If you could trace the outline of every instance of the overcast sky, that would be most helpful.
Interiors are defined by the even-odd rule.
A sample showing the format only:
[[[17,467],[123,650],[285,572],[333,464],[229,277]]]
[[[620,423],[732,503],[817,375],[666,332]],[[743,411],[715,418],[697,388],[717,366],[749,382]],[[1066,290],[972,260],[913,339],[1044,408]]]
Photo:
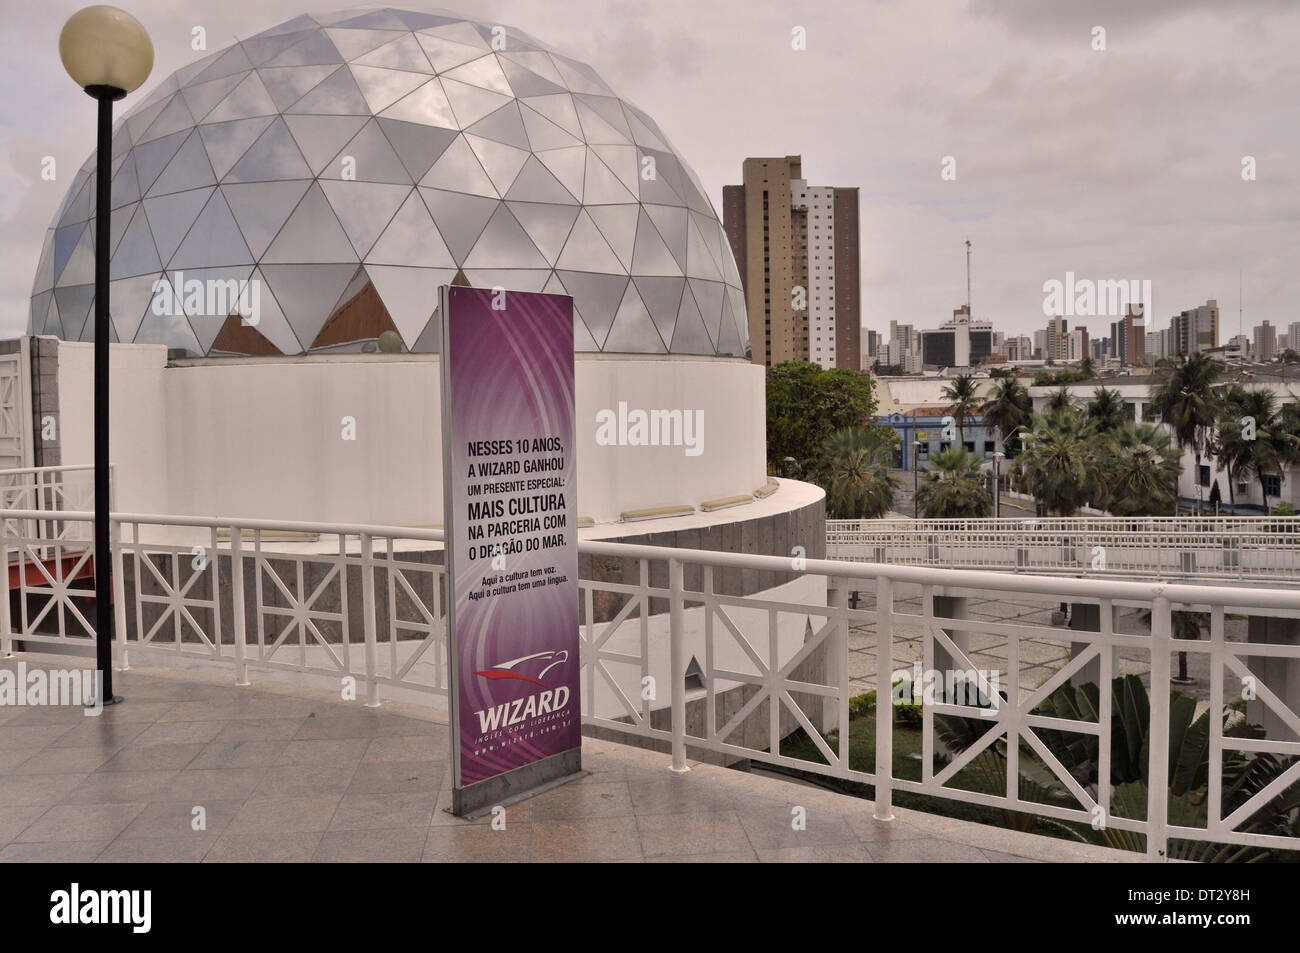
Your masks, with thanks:
[[[965,300],[964,240],[973,241],[973,312],[1006,333],[1029,333],[1045,325],[1043,283],[1073,270],[1080,278],[1151,280],[1156,328],[1167,327],[1169,314],[1217,298],[1225,336],[1237,333],[1238,269],[1244,274],[1245,327],[1300,321],[1300,121],[1300,2],[1289,0],[862,0],[840,5],[741,0],[514,0],[462,0],[457,12],[517,27],[593,65],[616,91],[651,114],[701,177],[718,209],[723,185],[738,183],[744,156],[800,154],[811,184],[860,187],[863,324],[884,331],[891,318],[933,328]],[[82,2],[3,0],[0,71],[6,94],[0,102],[0,336],[22,332],[41,241],[72,177],[93,147],[93,104],[65,75],[57,55],[57,32]],[[206,28],[209,52],[310,9],[299,0],[123,0],[151,33],[156,50],[155,73],[127,104],[200,54],[189,49],[193,26]],[[48,154],[58,161],[58,181],[42,182],[39,163]],[[1258,178],[1243,182],[1242,157],[1254,156]],[[945,155],[956,159],[956,181],[940,178]],[[807,50],[791,50],[795,26],[806,28]],[[1110,318],[1079,321],[1102,337]],[[1094,26],[1105,28],[1105,51],[1094,51]]]

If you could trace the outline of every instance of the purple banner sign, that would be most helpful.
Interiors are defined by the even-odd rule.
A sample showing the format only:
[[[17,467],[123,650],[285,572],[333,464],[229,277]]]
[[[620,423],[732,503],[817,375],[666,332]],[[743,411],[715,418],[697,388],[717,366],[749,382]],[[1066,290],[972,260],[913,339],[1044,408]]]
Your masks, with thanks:
[[[448,626],[452,676],[450,704],[456,813],[471,813],[483,805],[578,771],[580,742],[578,585],[572,299],[565,296],[449,286],[442,289],[442,353],[444,516],[449,589]],[[478,785],[481,797],[464,795]]]

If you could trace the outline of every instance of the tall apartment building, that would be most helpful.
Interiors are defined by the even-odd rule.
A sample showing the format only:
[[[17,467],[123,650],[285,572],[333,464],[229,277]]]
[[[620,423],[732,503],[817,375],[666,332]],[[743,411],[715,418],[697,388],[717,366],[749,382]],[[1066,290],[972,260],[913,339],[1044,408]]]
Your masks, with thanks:
[[[988,321],[971,321],[968,307],[964,305],[954,311],[952,319],[942,324],[938,330],[921,332],[922,368],[931,369],[950,367],[968,367],[980,363],[994,353],[994,333]]]
[[[1048,356],[1048,334],[1047,330],[1038,330],[1033,332],[1032,352],[1031,356],[1044,361]]]
[[[1296,351],[1300,351],[1300,321],[1289,323],[1287,338],[1287,347]]]
[[[1181,355],[1188,355],[1218,346],[1219,336],[1219,308],[1215,299],[1209,299],[1206,304],[1180,313],[1171,319],[1170,356]]]
[[[1261,362],[1273,361],[1277,353],[1276,334],[1276,329],[1267,319],[1254,329],[1254,337],[1252,353],[1255,360]]]
[[[1043,358],[1055,361],[1064,361],[1069,360],[1068,322],[1063,316],[1055,316],[1050,320],[1045,333],[1045,344]]]
[[[801,156],[747,158],[742,165],[743,185],[723,187],[723,222],[744,286],[754,362],[769,365],[788,360],[809,360],[826,367],[861,369],[859,272],[858,188],[812,186],[802,177]]]
[[[1144,315],[1134,314],[1134,307],[1130,305],[1125,316],[1118,321],[1110,324],[1111,336],[1109,340],[1108,355],[1117,358],[1123,366],[1141,366],[1146,364],[1146,347],[1148,336],[1146,332]]]

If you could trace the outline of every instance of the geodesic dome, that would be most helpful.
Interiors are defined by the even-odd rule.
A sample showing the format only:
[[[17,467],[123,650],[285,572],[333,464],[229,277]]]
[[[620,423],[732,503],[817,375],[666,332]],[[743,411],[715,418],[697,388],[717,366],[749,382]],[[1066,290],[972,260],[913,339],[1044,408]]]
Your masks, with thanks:
[[[111,306],[114,341],[166,344],[198,355],[277,354],[370,349],[383,330],[397,330],[409,351],[437,351],[436,290],[443,283],[573,295],[576,350],[745,356],[748,331],[739,276],[724,233],[699,181],[649,115],[618,98],[594,70],[515,30],[455,16],[384,9],[300,16],[207,56],[170,76],[117,122],[113,136]],[[33,290],[29,333],[93,340],[94,154],[77,175],[46,237]],[[254,282],[260,295],[255,325],[204,305],[155,308],[160,279],[174,286]]]

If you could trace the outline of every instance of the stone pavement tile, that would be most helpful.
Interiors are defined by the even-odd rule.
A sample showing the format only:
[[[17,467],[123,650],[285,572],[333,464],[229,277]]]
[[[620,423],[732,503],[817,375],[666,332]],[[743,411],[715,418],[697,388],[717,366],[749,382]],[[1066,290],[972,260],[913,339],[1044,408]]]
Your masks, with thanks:
[[[765,863],[874,863],[872,856],[864,845],[856,843],[846,843],[772,848],[759,848],[757,852],[760,861]]]
[[[422,861],[428,863],[488,862],[494,863],[530,861],[534,833],[530,826],[510,823],[505,830],[496,830],[489,826],[460,822],[455,826],[431,827],[425,840]]]
[[[873,841],[866,847],[874,861],[882,863],[988,863],[989,859],[978,848],[951,840],[927,837],[900,841]]]
[[[63,804],[52,807],[14,839],[24,843],[75,841],[106,841],[114,838],[131,823],[145,807],[145,803],[124,802],[108,804]]]
[[[111,758],[114,753],[113,749],[94,747],[82,747],[60,748],[49,747],[41,751],[35,753],[14,770],[14,775],[37,774],[82,774],[95,770]]]
[[[188,767],[205,746],[202,742],[186,744],[163,744],[141,747],[129,746],[119,751],[101,765],[98,770],[104,772],[130,772],[139,771],[176,770]]]
[[[290,740],[305,721],[299,718],[259,718],[232,720],[225,725],[214,740],[219,742],[281,740]]]
[[[12,843],[0,850],[0,863],[90,863],[108,846],[108,841],[89,842],[45,843]]]
[[[0,807],[17,806],[37,804],[47,807],[55,803],[71,790],[86,772],[74,774],[24,774],[0,775]]]
[[[213,844],[203,859],[204,863],[232,862],[237,863],[305,863],[310,861],[322,838],[321,832],[302,832],[273,834],[263,833],[252,835],[223,835]]]
[[[408,736],[385,736],[374,738],[366,749],[363,760],[367,762],[436,760],[447,757],[450,749],[445,730],[440,730],[435,734]]]
[[[444,778],[444,786],[439,792],[430,824],[435,827],[478,826],[490,826],[495,818],[491,813],[469,820],[452,815],[450,811],[452,800],[451,790],[447,785],[448,781]],[[504,807],[507,826],[530,826],[533,820],[532,807],[532,799],[528,799]]]
[[[94,717],[86,715],[86,709],[80,706],[16,706],[12,708],[0,708],[0,724],[7,728],[26,727],[45,727],[62,724],[75,725]]]
[[[1043,861],[1014,854],[997,851],[989,849],[981,849],[983,854],[987,857],[990,862],[997,863],[1043,863]]]
[[[759,859],[757,853],[752,849],[743,851],[682,855],[662,855],[644,858],[646,863],[757,863]]]
[[[211,742],[224,727],[225,721],[174,721],[169,718],[152,724],[133,741],[133,747],[144,747],[163,744],[187,744]]]
[[[192,804],[201,804],[211,800],[243,799],[249,797],[257,787],[262,776],[263,768],[230,768],[226,769],[181,770],[154,799],[162,801],[188,801]]]
[[[224,832],[243,805],[243,800],[210,800],[201,802],[179,801],[151,801],[121,833],[117,839],[156,839],[179,840],[206,835],[218,835]],[[196,831],[194,825],[197,818],[201,818],[204,828]],[[196,817],[195,807],[201,807],[204,812]]]
[[[195,836],[189,839],[115,839],[96,859],[96,863],[198,863],[216,842],[216,835]]]
[[[603,862],[643,858],[636,819],[629,817],[582,820],[562,819],[534,820],[532,827],[532,859],[537,862]]]
[[[111,772],[98,771],[84,777],[61,799],[60,803],[71,804],[126,802],[148,802],[164,789],[177,772],[170,771]]]
[[[741,802],[735,792],[706,783],[700,783],[689,777],[669,777],[656,780],[634,783],[629,786],[633,806],[637,814],[667,814],[689,812],[701,813],[732,810]]]
[[[445,762],[432,760],[428,761],[401,761],[363,762],[358,765],[347,787],[348,794],[369,794],[419,792],[428,792],[435,797],[439,793],[448,768]]]
[[[148,723],[107,722],[99,718],[83,718],[82,722],[73,724],[70,730],[51,743],[50,748],[65,747],[99,747],[114,750],[124,747],[148,728]]]
[[[0,805],[0,844],[7,843],[15,838],[34,822],[49,809],[49,803],[45,802],[28,804],[6,804]]]
[[[343,764],[328,764],[322,765],[302,764],[298,765],[277,765],[263,768],[255,792],[257,796],[274,797],[291,797],[333,794],[340,795],[348,789],[356,766]]]
[[[342,797],[327,828],[331,831],[386,829],[419,827],[428,828],[436,801],[436,795],[431,792],[410,793],[358,794],[347,794]]]
[[[645,857],[743,851],[752,847],[736,811],[641,815],[635,819]]]
[[[352,765],[361,760],[371,742],[367,739],[294,740],[288,741],[277,759],[277,763],[282,765],[305,764],[319,765],[332,764],[345,764]]]
[[[227,829],[226,836],[237,836],[262,832],[269,833],[287,833],[320,832],[328,829],[341,798],[336,795],[318,795],[310,797],[269,798],[259,796],[248,798]]]
[[[281,740],[212,741],[187,766],[192,769],[265,766],[274,765],[288,742]]]
[[[579,784],[569,782],[531,798],[532,814],[535,820],[555,818],[591,818],[629,816],[634,812],[628,782],[616,781],[610,782]]]
[[[324,714],[316,713],[302,720],[293,737],[297,740],[314,740],[352,738],[372,738],[380,733],[382,722],[379,716],[366,711],[360,712],[345,712]]]
[[[0,775],[14,770],[40,749],[14,749],[12,750],[0,750]]]
[[[51,744],[73,727],[71,722],[53,723],[30,726],[12,726],[7,724],[0,727],[0,750],[31,749],[41,749]]]
[[[228,693],[225,697],[176,701],[170,704],[158,721],[168,724],[181,724],[199,722],[226,722],[234,720],[293,719],[304,719],[311,714],[314,707],[309,701],[289,698],[281,700],[281,696],[244,695],[231,697]]]
[[[866,844],[881,843],[889,843],[928,837],[933,835],[899,818],[892,821],[876,821],[872,815],[872,806],[864,801],[862,811],[849,813],[844,816],[845,821],[858,839]]]
[[[124,704],[107,707],[98,718],[116,724],[141,723],[146,724],[156,722],[172,707],[172,703],[164,701],[150,701],[132,695]],[[115,690],[119,690],[115,684]]]
[[[384,830],[329,831],[323,835],[312,858],[312,862],[323,863],[378,862],[415,863],[420,861],[424,852],[427,833],[426,826]]]
[[[850,843],[856,840],[851,829],[842,817],[832,814],[820,807],[807,807],[803,814],[804,829],[795,829],[793,825],[799,818],[792,810],[784,808],[757,810],[742,808],[736,812],[752,846],[760,850],[769,848],[798,847]]]

